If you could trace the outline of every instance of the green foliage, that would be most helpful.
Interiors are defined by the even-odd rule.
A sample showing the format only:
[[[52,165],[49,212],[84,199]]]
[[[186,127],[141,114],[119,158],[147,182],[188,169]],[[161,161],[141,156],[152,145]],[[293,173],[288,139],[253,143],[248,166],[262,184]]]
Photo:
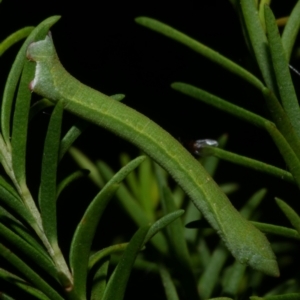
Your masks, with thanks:
[[[27,27],[11,35],[0,44],[0,56],[15,42],[27,37],[17,56],[7,80],[2,101],[0,144],[0,161],[5,172],[0,178],[0,256],[13,267],[0,268],[0,280],[11,284],[21,293],[23,298],[48,299],[124,299],[129,276],[134,270],[153,271],[162,282],[165,292],[166,299],[239,299],[247,297],[251,299],[300,299],[299,278],[290,278],[284,280],[272,279],[270,290],[259,296],[255,295],[265,283],[265,275],[231,259],[229,252],[222,242],[215,239],[215,233],[207,225],[198,209],[193,206],[179,187],[170,182],[170,177],[161,167],[144,155],[131,159],[126,153],[120,156],[121,169],[116,172],[104,161],[93,162],[72,144],[87,129],[88,123],[80,120],[61,138],[61,128],[63,120],[63,106],[60,101],[54,106],[45,137],[38,200],[34,197],[27,185],[26,151],[28,139],[28,123],[37,113],[53,104],[44,98],[31,106],[31,94],[27,88],[34,72],[33,65],[27,62],[25,53],[29,44],[42,38],[60,17],[50,17],[35,28]],[[207,103],[268,132],[279,150],[290,171],[224,150],[227,138],[223,135],[219,140],[219,148],[207,146],[198,149],[203,157],[199,159],[210,175],[214,175],[220,159],[280,178],[291,184],[300,185],[300,121],[299,105],[289,71],[289,61],[299,28],[300,6],[298,1],[280,38],[275,19],[267,1],[231,0],[241,18],[246,41],[253,52],[263,80],[257,77],[220,54],[167,25],[144,16],[136,19],[137,23],[163,34],[183,44],[245,80],[261,92],[272,117],[271,121],[235,105],[212,94],[186,83],[174,82],[172,88],[186,95]],[[57,207],[57,197],[63,197],[63,190],[87,175],[100,190],[84,211],[73,235],[68,257],[62,253],[58,236]],[[263,188],[252,195],[239,212],[263,232],[275,237],[284,237],[288,242],[287,247],[282,243],[273,244],[281,270],[287,269],[286,259],[295,264],[289,253],[300,238],[300,219],[298,213],[289,205],[276,197],[276,203],[290,222],[293,228],[259,222],[260,216],[259,207],[267,191]],[[123,241],[95,251],[92,246],[97,231],[105,232],[98,224],[111,199],[115,199],[138,229],[127,244]],[[81,169],[67,175],[59,184],[57,180],[59,165],[68,151]],[[228,193],[237,190],[236,184],[229,183],[220,187]],[[0,299],[13,299],[1,285]],[[121,101],[125,95],[113,95],[114,99]]]

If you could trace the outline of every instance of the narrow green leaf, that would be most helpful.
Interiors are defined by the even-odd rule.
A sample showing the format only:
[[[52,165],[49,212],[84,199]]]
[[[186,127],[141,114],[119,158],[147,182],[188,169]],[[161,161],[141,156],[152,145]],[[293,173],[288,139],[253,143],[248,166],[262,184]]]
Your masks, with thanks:
[[[268,88],[277,94],[277,91],[273,74],[272,64],[271,63],[267,45],[268,43],[262,24],[259,18],[258,12],[254,0],[241,0],[241,7],[243,15],[243,19],[246,25],[247,30],[251,43],[252,48],[255,54],[258,65],[263,77],[266,84]]]
[[[81,120],[78,120],[76,124],[73,125],[70,129],[65,135],[62,140],[61,143],[59,151],[59,162],[65,154],[69,149],[71,146],[75,141],[89,125],[89,123],[85,121],[80,119]]]
[[[240,211],[241,215],[247,219],[250,219],[254,212],[257,207],[258,207],[265,196],[267,192],[267,190],[265,189],[261,189],[259,190],[253,194]]]
[[[100,219],[107,205],[118,187],[118,184],[112,183],[105,186],[98,194],[93,200],[87,209],[78,226],[77,227],[72,240],[70,251],[70,265],[74,280],[74,292],[79,295],[80,298],[84,299],[86,292],[86,286],[88,266],[88,261],[91,247],[94,236]]]
[[[186,293],[187,299],[198,299],[198,293],[196,287],[196,281],[193,273],[192,266],[191,258],[188,249],[186,241],[184,237],[184,230],[183,225],[181,219],[177,219],[170,224],[167,228],[167,236],[170,246],[170,251],[173,255],[176,268],[180,277],[181,284]],[[157,165],[155,165],[155,171],[160,192],[161,198],[162,207],[165,215],[173,212],[177,210],[170,189],[168,187],[160,167]]]
[[[0,217],[1,223],[10,229],[30,245],[32,246],[43,255],[44,255],[48,257],[48,254],[43,246],[41,245],[40,240],[37,240],[35,236],[33,236],[31,231],[30,231],[17,219],[11,214],[2,207],[0,205]]]
[[[296,132],[291,123],[289,118],[279,102],[279,101],[273,92],[267,88],[263,88],[262,92],[266,101],[267,106],[269,111],[270,112],[275,123],[278,128],[290,145],[298,157],[299,161],[300,159],[300,140]]]
[[[146,237],[144,242],[145,244],[158,232],[173,222],[177,219],[184,214],[184,210],[176,210],[176,211],[169,213],[158,220],[151,226]]]
[[[101,265],[95,273],[94,277],[93,278],[93,282],[91,294],[91,300],[102,300],[105,291],[106,285],[106,280],[108,271],[109,263],[109,258],[106,258],[101,264]]]
[[[98,170],[97,166],[84,154],[81,151],[74,147],[70,147],[72,148],[69,148],[69,153],[79,166],[80,168],[84,169],[89,170],[89,177],[94,184],[100,188],[102,188],[105,184],[104,180],[99,173]]]
[[[93,268],[99,261],[112,254],[114,254],[123,253],[128,245],[128,243],[121,243],[123,244],[118,244],[107,247],[98,251],[89,257],[88,268],[89,270]]]
[[[247,81],[254,86],[260,90],[263,86],[262,82],[252,74],[245,69],[241,67],[237,64],[215,51],[175,29],[157,20],[146,17],[139,17],[135,19],[137,23],[160,33],[185,45],[200,54],[221,66],[227,70],[237,75]]]
[[[28,265],[24,263],[22,259],[18,258],[12,251],[1,244],[0,245],[0,255],[16,268],[19,272],[23,274],[24,277],[36,287],[39,289],[46,295],[51,299],[56,300],[63,300],[63,298],[45,281],[41,278],[41,276],[31,269]]]
[[[174,82],[176,83],[172,83],[171,87],[176,90],[182,93],[204,102],[230,114],[235,116],[256,126],[263,128],[266,121],[268,120],[247,110],[235,105],[228,102],[216,96],[201,89],[188,84],[179,82]]]
[[[42,99],[36,102],[31,106],[29,114],[29,121],[30,121],[40,112],[49,107],[53,107],[55,103],[45,98]]]
[[[18,183],[22,186],[26,184],[26,154],[27,138],[28,118],[30,106],[31,96],[31,92],[28,87],[28,82],[30,82],[34,75],[35,66],[28,61],[26,61],[23,70],[19,86],[15,107],[14,111],[13,124],[11,143],[12,147],[12,163],[15,176]]]
[[[241,283],[243,282],[244,274],[246,270],[247,266],[239,263],[240,262],[235,261],[233,265],[224,273],[222,285],[223,291],[222,289],[222,294],[227,295],[234,296],[232,297],[237,296]]]
[[[0,268],[0,278],[10,283],[16,288],[22,290],[29,295],[34,297],[34,299],[47,300],[49,300],[49,297],[48,297],[43,293],[37,289],[33,287],[21,278],[5,270]],[[2,290],[1,293],[1,299],[14,299],[12,298],[3,297]]]
[[[300,235],[300,218],[298,214],[286,203],[282,200],[278,198],[275,198],[277,204],[289,220],[293,226],[298,232]]]
[[[299,105],[293,84],[290,73],[285,51],[284,51],[275,18],[270,8],[267,5],[265,8],[265,16],[266,26],[270,50],[278,88],[283,107],[287,114],[293,127],[296,131],[299,138],[300,136],[300,116]]]
[[[89,171],[87,170],[79,170],[74,172],[65,178],[58,184],[57,189],[57,198],[58,198],[62,191],[66,188],[76,180],[88,175],[89,173]]]
[[[177,293],[175,285],[167,268],[162,265],[160,265],[159,270],[160,275],[163,286],[165,291],[166,297],[167,300],[178,300],[180,299]]]
[[[265,125],[266,130],[267,130],[275,143],[286,163],[289,169],[292,174],[297,185],[300,189],[300,162],[297,156],[286,140],[285,138],[279,131],[274,124],[270,122],[266,122]]]
[[[250,222],[256,227],[263,232],[268,234],[272,234],[289,238],[300,240],[300,236],[297,230],[280,226],[269,224],[257,222],[252,222],[254,221]]]
[[[3,135],[4,140],[7,145],[10,145],[10,131],[11,113],[13,100],[15,92],[23,66],[26,60],[26,52],[29,44],[45,36],[49,30],[49,28],[59,20],[60,16],[54,16],[49,18],[48,18],[42,22],[33,30],[24,43],[19,51],[11,69],[7,79],[4,91],[2,103],[1,114],[1,131]]]
[[[226,261],[229,255],[229,252],[224,248],[223,244],[219,244],[213,252],[213,253],[210,260],[208,265],[201,276],[199,281],[198,284],[198,288],[200,295],[202,299],[206,299],[210,298],[212,294],[215,287],[220,279],[220,273],[223,268]]]
[[[125,292],[127,283],[136,257],[140,250],[142,246],[150,226],[145,226],[140,228],[134,235],[131,240],[122,257],[114,271],[109,280],[102,300],[123,300]]]
[[[61,125],[62,121],[63,111],[63,104],[59,101],[56,105],[52,113],[48,128],[44,146],[44,149],[42,162],[41,181],[39,195],[39,201],[42,219],[45,232],[51,245],[57,245],[57,240],[56,201],[57,191],[56,186],[57,182],[56,181],[58,161],[58,154],[60,142]]]
[[[57,279],[57,272],[53,263],[51,259],[43,253],[39,251],[34,247],[29,244],[25,241],[19,236],[2,224],[0,222],[0,235],[12,245],[14,245],[18,249],[25,255],[47,272],[50,275],[54,278]]]
[[[204,155],[212,155],[226,161],[242,166],[246,167],[249,169],[253,169],[259,172],[265,173],[279,178],[284,180],[288,182],[295,183],[294,179],[291,173],[281,169],[265,163],[243,156],[219,148],[213,147],[208,147],[203,148],[201,152]]]
[[[137,174],[137,172],[131,172],[126,178],[125,180],[126,184],[128,187],[133,196],[138,200],[140,200],[140,193],[139,182]],[[120,162],[122,166],[124,166],[128,163],[129,163],[131,159],[129,155],[125,153],[122,153],[120,156]]]
[[[139,200],[148,219],[152,222],[155,220],[155,212],[157,201],[158,192],[157,185],[154,174],[152,168],[153,166],[150,158],[148,157],[140,166],[138,170],[139,185],[139,189],[140,191],[139,196]]]
[[[87,209],[80,223],[77,228],[73,237],[70,252],[70,264],[74,279],[74,288],[77,294],[83,298],[85,297],[86,291],[86,286],[88,262],[91,246],[98,223],[106,206],[118,187],[120,182],[146,158],[143,155],[133,160],[128,164],[117,172],[115,175],[96,196]]]
[[[282,33],[282,37],[281,38],[283,47],[285,51],[287,60],[289,62],[295,41],[297,37],[300,27],[300,2],[298,1],[294,7],[290,15]]]
[[[35,223],[35,221],[33,217],[29,212],[27,208],[23,203],[21,199],[14,188],[1,176],[0,177],[0,202],[3,203],[13,211],[17,216],[22,218],[28,225]]]
[[[31,33],[34,28],[35,27],[29,26],[27,27],[25,27],[15,32],[10,35],[0,43],[0,56],[2,56],[5,52],[7,50],[16,43],[25,38]]]

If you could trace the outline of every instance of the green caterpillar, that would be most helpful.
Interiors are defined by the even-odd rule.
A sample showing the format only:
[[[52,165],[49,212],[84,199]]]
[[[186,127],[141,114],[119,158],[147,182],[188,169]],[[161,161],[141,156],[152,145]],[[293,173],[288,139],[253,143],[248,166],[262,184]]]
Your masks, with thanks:
[[[69,74],[63,67],[58,58],[51,36],[47,35],[44,40],[30,44],[27,51],[27,56],[29,60],[36,62],[35,76],[30,85],[31,90],[55,102],[62,101],[66,110],[84,119],[109,130],[139,147],[172,175],[175,180],[189,196],[196,207],[200,210],[211,225],[219,234],[233,255],[239,262],[247,264],[253,268],[273,276],[280,276],[275,256],[266,237],[248,221],[244,219],[232,205],[226,196],[197,160],[174,138],[150,119],[129,107],[81,83]]]

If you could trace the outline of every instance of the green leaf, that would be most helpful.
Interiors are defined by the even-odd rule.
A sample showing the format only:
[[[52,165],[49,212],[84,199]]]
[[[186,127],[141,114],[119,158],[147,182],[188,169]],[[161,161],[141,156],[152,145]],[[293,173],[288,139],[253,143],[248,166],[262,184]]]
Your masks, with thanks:
[[[247,267],[246,265],[243,265],[236,261],[235,261],[233,265],[225,272],[224,273],[223,279],[222,286],[223,287],[222,294],[227,295],[233,296],[237,296],[239,291],[240,286],[243,281],[245,271]]]
[[[200,295],[202,299],[207,299],[211,297],[212,293],[220,278],[220,274],[223,267],[229,255],[228,251],[224,247],[221,243],[214,250],[208,265],[205,269],[201,276],[198,284],[198,288]]]
[[[300,240],[300,236],[298,232],[296,230],[289,228],[284,227],[271,224],[269,224],[257,222],[252,221],[251,223],[256,227],[263,232],[268,234],[272,234],[289,238]]]
[[[5,39],[1,42],[0,47],[0,56],[2,56],[5,52],[7,50],[16,43],[25,38],[31,33],[34,28],[35,27],[29,26],[27,27],[25,27],[15,32],[10,35]]]
[[[58,198],[62,191],[76,180],[88,175],[89,173],[89,171],[87,170],[79,170],[74,172],[68,176],[59,183],[57,187],[57,198]]]
[[[148,157],[140,166],[138,170],[139,186],[139,196],[138,200],[139,200],[148,219],[152,222],[155,220],[155,212],[157,198],[156,200],[155,198],[157,194],[157,185],[152,168],[154,166],[153,165],[150,158]]]
[[[150,220],[148,220],[145,214],[140,205],[137,201],[131,194],[128,190],[126,186],[122,183],[116,194],[119,201],[123,208],[133,221],[140,227],[149,224]],[[158,232],[150,241],[151,243],[160,253],[165,254],[168,252],[168,246],[166,241],[162,233]],[[107,182],[112,177],[114,173],[110,167],[102,161],[97,161],[97,165],[99,172]]]
[[[57,245],[57,241],[56,200],[57,194],[56,181],[58,161],[58,154],[60,142],[61,125],[62,121],[63,111],[63,106],[62,102],[58,102],[53,110],[49,124],[44,146],[42,164],[41,181],[39,195],[39,201],[42,219],[45,232],[48,238],[51,245]]]
[[[140,228],[134,235],[131,240],[123,255],[114,271],[109,280],[102,300],[122,300],[124,297],[126,286],[136,257],[140,250],[142,246],[146,236],[149,229],[149,225]]]
[[[0,177],[0,202],[5,204],[5,205],[11,209],[11,211],[31,226],[36,223],[36,222],[32,215],[27,208],[23,203],[20,197],[17,193],[15,189],[1,176]]]
[[[278,198],[275,198],[277,204],[289,220],[293,226],[298,232],[300,235],[300,218],[298,214],[287,204],[282,200]]]
[[[299,160],[300,158],[300,140],[295,130],[292,125],[288,116],[284,110],[273,92],[267,88],[266,88],[262,90],[262,92],[266,101],[267,106],[270,113],[275,123],[278,128],[290,145],[298,157]]]
[[[30,258],[32,262],[34,262],[38,265],[54,278],[57,279],[57,272],[54,265],[52,261],[49,257],[49,256],[44,255],[47,253],[43,253],[38,250],[34,247],[29,244],[25,241],[19,236],[2,224],[0,222],[0,235],[12,245],[13,245],[18,249],[25,255]]]
[[[118,187],[118,184],[112,183],[105,186],[93,200],[87,209],[78,226],[77,227],[72,240],[70,252],[70,264],[74,280],[74,292],[80,296],[83,300],[86,294],[86,286],[88,266],[88,261],[90,253],[90,250],[97,226],[102,215],[107,205]]]
[[[59,161],[63,158],[64,154],[68,151],[71,146],[75,141],[89,125],[89,123],[85,121],[80,119],[81,120],[78,120],[76,124],[73,125],[67,133],[66,133],[61,142],[59,153]]]
[[[28,118],[30,106],[31,96],[31,92],[28,87],[28,82],[30,82],[34,75],[35,66],[28,61],[26,61],[23,70],[19,86],[15,107],[14,111],[13,124],[12,137],[11,141],[12,147],[12,163],[14,172],[16,179],[20,186],[26,185],[26,154],[27,138]]]
[[[97,271],[96,271],[94,276],[93,279],[93,284],[91,294],[91,300],[101,300],[103,297],[105,291],[106,285],[106,281],[108,270],[109,264],[109,260],[107,257],[101,264]]]
[[[192,269],[192,264],[186,241],[184,235],[184,230],[183,225],[181,219],[177,219],[170,224],[166,229],[167,233],[167,237],[170,245],[170,251],[174,258],[174,266],[177,270],[180,275],[180,279],[182,286],[186,293],[188,299],[197,299],[198,295],[195,278]],[[159,166],[155,164],[155,171],[160,192],[163,211],[165,215],[173,212],[177,210],[173,199],[172,194],[166,183],[165,178]]]
[[[48,32],[50,27],[58,21],[60,17],[58,16],[55,16],[48,18],[42,22],[33,30],[24,43],[19,51],[11,69],[7,79],[4,91],[2,103],[1,114],[1,131],[3,135],[4,140],[7,145],[10,145],[10,133],[11,113],[13,100],[15,92],[23,66],[26,60],[26,52],[29,44],[45,36]]]
[[[242,166],[246,167],[249,169],[253,169],[259,172],[265,173],[279,178],[291,183],[295,183],[294,179],[291,173],[281,169],[265,163],[243,156],[224,150],[219,148],[207,146],[202,149],[201,154],[206,155],[212,155],[226,161]]]
[[[160,275],[163,286],[165,291],[166,297],[167,300],[178,300],[180,299],[177,293],[175,285],[167,268],[162,265],[160,265],[159,270]]]
[[[258,207],[265,196],[267,192],[267,190],[265,189],[260,189],[250,197],[250,198],[242,208],[240,211],[241,215],[247,219],[250,219],[254,212],[257,207]]]
[[[247,110],[235,105],[228,102],[218,97],[199,88],[193,86],[189,84],[178,82],[174,82],[176,83],[172,83],[171,87],[176,90],[182,93],[204,102],[230,114],[235,116],[256,126],[263,128],[266,121],[268,120]]]
[[[245,69],[241,67],[232,61],[206,46],[175,29],[157,20],[146,17],[139,17],[134,20],[139,24],[158,32],[183,44],[200,54],[221,66],[227,70],[237,75],[247,81],[254,86],[260,90],[263,86],[261,81]]]
[[[45,281],[41,278],[41,276],[31,269],[28,265],[24,263],[22,259],[18,258],[12,251],[1,244],[0,245],[0,255],[16,268],[19,272],[23,274],[24,277],[36,287],[40,290],[51,299],[56,300],[63,300],[63,298]]]
[[[285,51],[287,61],[290,61],[290,59],[294,44],[298,34],[300,26],[300,2],[298,1],[294,7],[290,15],[282,33],[282,37],[281,38],[283,47]]]
[[[0,278],[10,283],[16,288],[22,290],[29,295],[34,297],[34,299],[46,300],[50,299],[43,293],[37,289],[33,287],[21,278],[5,270],[0,268]],[[2,290],[1,293],[1,299],[14,299],[12,298],[3,297]]]
[[[267,130],[275,143],[286,163],[289,169],[292,174],[297,185],[300,189],[300,162],[297,156],[285,138],[278,130],[274,124],[270,122],[266,122],[265,125],[266,130]]]
[[[84,169],[89,170],[89,177],[95,185],[101,188],[103,187],[105,183],[104,180],[99,173],[98,170],[97,166],[84,154],[81,151],[74,147],[69,148],[69,153],[79,166],[80,168]]]
[[[121,243],[123,244],[118,244],[107,247],[100,250],[90,256],[89,259],[88,268],[89,270],[93,268],[99,261],[112,254],[114,254],[123,253],[128,245],[128,243]]]
[[[287,114],[290,120],[292,125],[297,133],[298,137],[300,137],[300,116],[299,105],[293,84],[290,73],[285,51],[284,51],[275,18],[270,8],[267,5],[265,8],[265,16],[266,26],[270,50],[278,88],[283,107]]]
[[[267,45],[268,43],[261,21],[260,21],[257,9],[253,0],[241,0],[241,7],[243,15],[243,19],[246,25],[247,30],[251,43],[252,48],[255,54],[256,59],[260,70],[268,88],[277,94],[277,91],[273,74],[272,64],[271,63]]]
[[[82,298],[86,293],[86,281],[90,251],[91,246],[98,223],[106,206],[118,187],[120,182],[146,158],[143,155],[133,160],[127,165],[121,169],[114,176],[97,195],[87,209],[80,223],[76,229],[72,242],[70,252],[70,263],[74,279],[74,289]]]
[[[177,210],[173,212],[171,212],[169,213],[158,220],[151,226],[146,237],[144,242],[145,244],[158,232],[173,222],[177,219],[184,214],[184,210]]]

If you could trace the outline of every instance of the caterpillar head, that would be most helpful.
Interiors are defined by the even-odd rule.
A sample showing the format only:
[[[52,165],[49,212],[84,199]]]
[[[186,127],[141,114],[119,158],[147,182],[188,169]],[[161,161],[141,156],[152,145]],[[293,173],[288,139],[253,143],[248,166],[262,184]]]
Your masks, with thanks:
[[[56,57],[56,52],[51,35],[50,31],[46,36],[44,40],[37,41],[32,43],[28,46],[26,55],[29,60],[37,62],[48,61]]]

